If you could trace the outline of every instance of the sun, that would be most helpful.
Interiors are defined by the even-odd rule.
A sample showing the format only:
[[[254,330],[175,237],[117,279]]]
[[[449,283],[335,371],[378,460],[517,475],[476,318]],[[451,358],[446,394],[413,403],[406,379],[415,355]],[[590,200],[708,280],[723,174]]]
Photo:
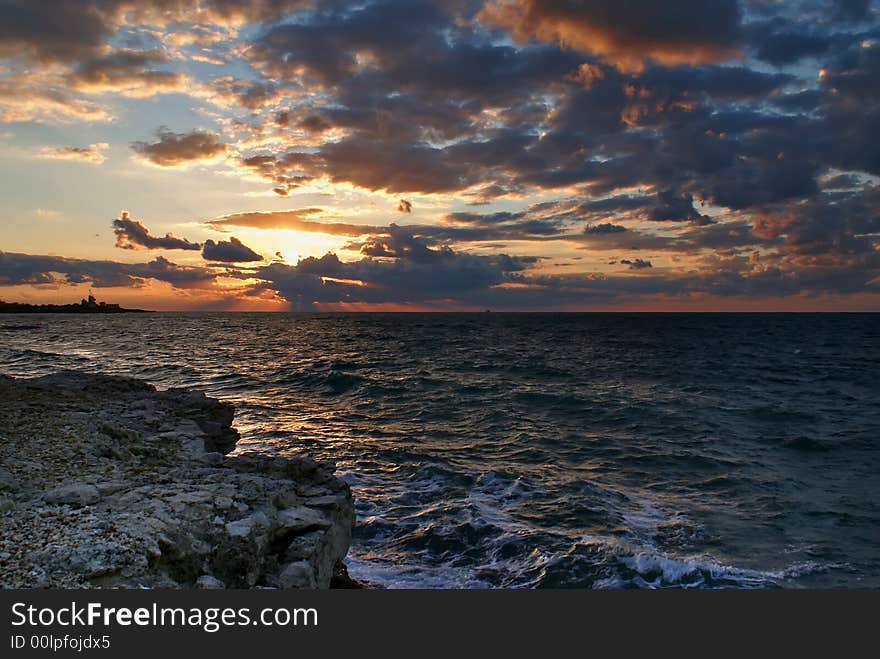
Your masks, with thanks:
[[[353,240],[349,237],[332,236],[327,234],[297,231],[288,229],[273,229],[271,230],[242,230],[235,232],[242,234],[247,244],[253,245],[254,249],[271,261],[281,261],[293,265],[304,258],[313,257],[321,257],[329,252],[342,253],[349,251],[345,249]]]

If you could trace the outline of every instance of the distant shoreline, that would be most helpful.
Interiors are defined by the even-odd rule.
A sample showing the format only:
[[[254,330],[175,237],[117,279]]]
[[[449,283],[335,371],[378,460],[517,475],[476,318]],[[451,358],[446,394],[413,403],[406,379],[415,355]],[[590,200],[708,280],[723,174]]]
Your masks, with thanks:
[[[93,297],[88,302],[84,301],[78,304],[71,304],[59,305],[51,304],[37,305],[25,303],[13,303],[0,301],[0,314],[48,313],[95,314],[136,313],[154,313],[153,311],[141,309],[126,309],[114,304],[97,303]]]

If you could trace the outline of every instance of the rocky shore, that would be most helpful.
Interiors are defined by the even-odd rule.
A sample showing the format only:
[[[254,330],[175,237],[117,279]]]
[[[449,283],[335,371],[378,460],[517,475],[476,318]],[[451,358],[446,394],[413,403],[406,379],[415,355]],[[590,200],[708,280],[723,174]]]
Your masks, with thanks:
[[[0,587],[123,588],[325,588],[331,585],[349,585],[342,562],[351,540],[355,509],[348,485],[333,476],[333,468],[295,452],[277,455],[233,451],[239,435],[232,426],[233,406],[185,389],[160,391],[140,380],[110,376],[63,372],[38,379],[16,379],[0,376]]]

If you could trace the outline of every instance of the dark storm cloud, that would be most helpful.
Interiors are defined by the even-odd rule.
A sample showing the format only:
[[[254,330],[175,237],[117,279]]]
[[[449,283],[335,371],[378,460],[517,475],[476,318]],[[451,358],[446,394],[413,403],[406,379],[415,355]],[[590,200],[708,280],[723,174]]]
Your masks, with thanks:
[[[833,19],[843,21],[860,21],[868,18],[872,0],[833,0]]]
[[[117,248],[133,250],[138,248],[153,249],[170,249],[197,250],[201,249],[201,244],[193,243],[183,238],[176,237],[169,233],[162,237],[153,236],[141,222],[130,218],[128,212],[123,212],[121,218],[115,219],[112,224],[116,238],[116,244]]]
[[[780,206],[770,209],[755,221],[754,233],[765,238],[781,240],[782,245],[780,253],[788,257],[813,262],[844,262],[854,259],[865,258],[876,267],[880,266],[880,191],[875,186],[858,192],[835,192],[827,193],[791,208]]]
[[[707,224],[713,221],[707,216],[699,213],[694,206],[693,194],[687,193],[680,193],[670,189],[659,191],[657,195],[657,204],[651,208],[648,214],[648,219],[652,221],[689,221],[701,224]]]
[[[768,25],[754,31],[758,33],[753,37],[757,46],[756,54],[759,59],[777,66],[792,64],[806,57],[816,57],[825,53],[831,45],[833,39],[828,34],[811,30],[784,28],[776,32]]]
[[[96,287],[118,287],[142,286],[150,279],[165,282],[178,289],[203,288],[211,285],[215,279],[214,271],[203,268],[178,265],[160,256],[148,263],[128,264],[109,261],[98,261],[49,256],[42,256],[5,252],[0,252],[0,285],[40,284],[76,284],[87,283]]]
[[[67,3],[35,2],[31,0],[7,0],[0,4],[0,56],[27,56],[42,60],[69,60],[95,53],[114,31],[112,23],[96,2]]]
[[[777,247],[782,240],[775,236],[757,235],[754,231],[752,223],[746,220],[739,219],[720,223],[699,226],[688,229],[678,234],[673,243],[673,250],[688,253],[709,250],[720,252],[742,251],[758,248]]]
[[[792,75],[763,73],[744,66],[650,67],[632,76],[549,46],[527,46],[520,50],[486,41],[476,32],[456,26],[445,9],[435,3],[366,3],[352,11],[328,9],[296,23],[274,26],[258,41],[252,60],[271,75],[313,78],[332,91],[338,103],[295,119],[287,112],[284,125],[297,125],[313,132],[335,127],[349,131],[345,137],[327,142],[310,151],[254,156],[246,164],[276,183],[276,192],[285,194],[287,177],[321,176],[371,189],[402,193],[454,193],[479,185],[486,194],[472,193],[482,200],[535,186],[550,189],[586,183],[596,195],[641,183],[663,188],[682,186],[665,172],[677,171],[681,180],[711,170],[719,173],[735,164],[739,144],[734,138],[723,144],[717,135],[735,136],[753,126],[726,125],[713,104],[762,100],[795,81]],[[506,123],[481,128],[479,112],[493,103],[504,104]],[[331,58],[313,58],[309,54],[315,44],[336,44]],[[630,133],[628,127],[659,126],[664,129],[655,137]],[[700,196],[707,199],[715,188],[733,199],[735,194],[708,180]],[[591,159],[586,155],[599,149],[611,151],[611,158]],[[423,17],[416,31],[413,27],[414,11]],[[749,181],[761,180],[761,172],[751,172]],[[740,115],[728,114],[730,122],[740,120]]]
[[[761,100],[786,85],[796,81],[796,76],[780,73],[767,73],[751,69],[745,66],[729,66],[708,65],[699,67],[681,68],[653,67],[634,78],[633,82],[642,94],[653,100],[660,100],[667,105],[673,102],[696,101],[708,99],[737,100]]]
[[[350,100],[346,95],[370,96],[381,87],[392,84],[404,95],[414,91],[430,95],[436,100],[470,98],[483,102],[511,104],[528,87],[553,78],[560,79],[579,65],[583,59],[551,47],[534,47],[524,51],[500,44],[477,32],[468,23],[473,17],[456,17],[455,4],[423,0],[388,0],[352,6],[333,2],[307,19],[271,27],[256,43],[251,56],[258,67],[274,76],[293,78],[304,77],[305,81],[336,88],[344,100]],[[394,101],[377,92],[370,102]]]
[[[717,176],[711,189],[711,198],[713,203],[733,209],[742,209],[776,202],[788,199],[806,197],[819,191],[815,177],[819,169],[817,164],[790,158],[772,160],[756,161],[740,161],[724,172],[723,176]]]
[[[160,166],[174,166],[213,158],[226,152],[226,145],[222,143],[217,135],[199,130],[180,134],[161,128],[157,133],[158,141],[152,143],[140,141],[131,143],[131,148],[146,159]]]
[[[246,262],[263,261],[262,256],[252,250],[235,237],[230,237],[230,241],[220,241],[206,240],[204,244],[203,253],[203,257],[207,260],[228,263]]]
[[[324,83],[333,84],[355,75],[361,67],[357,52],[367,52],[381,60],[395,60],[403,53],[418,48],[419,42],[427,40],[426,47],[437,42],[436,28],[446,23],[446,14],[434,3],[417,0],[409,2],[387,2],[371,3],[355,8],[340,6],[337,11],[320,12],[307,22],[290,23],[273,27],[257,42],[257,61],[275,73],[293,73],[304,70],[311,77]]]
[[[581,64],[582,58],[545,46],[520,50],[493,42],[469,28],[456,28],[442,3],[397,1],[367,4],[355,10],[319,13],[310,20],[272,27],[257,43],[251,58],[257,68],[270,75],[315,82],[332,90],[338,102],[323,109],[283,113],[283,124],[318,134],[333,127],[347,132],[346,137],[326,142],[313,152],[278,156],[261,172],[266,178],[308,173],[377,190],[393,192],[453,192],[481,182],[494,173],[486,169],[484,160],[493,156],[497,166],[504,161],[502,154],[521,149],[534,134],[508,132],[495,136],[480,134],[483,110],[503,106],[508,120],[537,121],[548,112],[543,95],[545,85],[558,85]],[[439,148],[437,142],[464,139],[462,143]]]
[[[821,114],[811,136],[814,147],[824,162],[839,169],[861,171],[880,176],[880,150],[874,137],[880,127],[880,48],[880,42],[868,42],[851,49],[826,67],[820,81],[824,93],[820,97],[818,109]]]

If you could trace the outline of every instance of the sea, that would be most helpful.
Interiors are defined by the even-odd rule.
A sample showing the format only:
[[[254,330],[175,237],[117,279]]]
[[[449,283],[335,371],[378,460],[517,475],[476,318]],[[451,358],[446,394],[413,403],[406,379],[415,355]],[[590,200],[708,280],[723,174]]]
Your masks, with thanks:
[[[338,475],[350,484],[357,503],[357,524],[347,561],[352,577],[384,588],[880,588],[880,314],[508,314],[158,313],[124,315],[21,315],[0,317],[0,374],[30,377],[65,369],[121,374],[145,379],[159,387],[191,387],[236,404],[241,450],[300,449],[336,463]]]

